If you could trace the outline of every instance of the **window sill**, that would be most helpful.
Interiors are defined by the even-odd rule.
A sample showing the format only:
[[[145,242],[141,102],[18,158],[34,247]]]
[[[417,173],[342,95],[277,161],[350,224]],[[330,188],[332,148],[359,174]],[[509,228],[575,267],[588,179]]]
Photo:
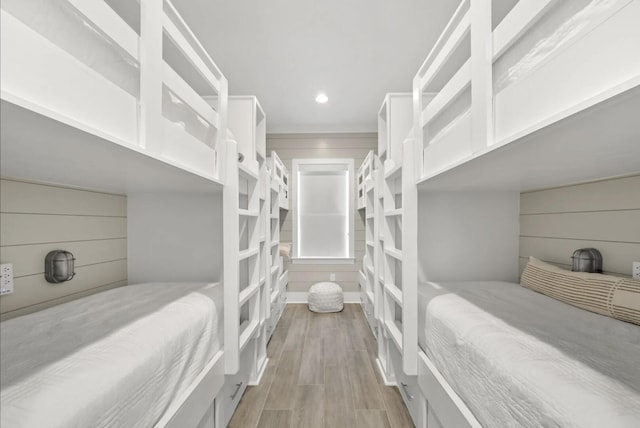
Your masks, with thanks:
[[[355,264],[355,258],[292,258],[291,261],[292,264]]]

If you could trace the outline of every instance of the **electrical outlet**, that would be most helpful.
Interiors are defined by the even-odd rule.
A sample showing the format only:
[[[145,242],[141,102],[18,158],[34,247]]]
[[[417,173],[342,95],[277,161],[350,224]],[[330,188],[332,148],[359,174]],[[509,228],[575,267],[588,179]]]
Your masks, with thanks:
[[[634,261],[632,267],[632,278],[636,279],[640,279],[640,261]]]
[[[13,268],[12,264],[0,264],[0,295],[3,295],[13,293],[14,289],[13,276]]]
[[[331,273],[330,276],[330,281],[332,281],[332,282],[336,280],[336,278],[335,273]]]

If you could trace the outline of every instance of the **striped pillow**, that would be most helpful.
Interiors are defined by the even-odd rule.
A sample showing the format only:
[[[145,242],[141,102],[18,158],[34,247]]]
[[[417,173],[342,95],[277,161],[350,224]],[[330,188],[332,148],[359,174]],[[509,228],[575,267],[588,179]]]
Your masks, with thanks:
[[[583,309],[621,320],[640,325],[640,281],[631,279],[593,273],[573,272],[545,263],[531,256],[521,278],[521,285],[544,294],[553,298]]]

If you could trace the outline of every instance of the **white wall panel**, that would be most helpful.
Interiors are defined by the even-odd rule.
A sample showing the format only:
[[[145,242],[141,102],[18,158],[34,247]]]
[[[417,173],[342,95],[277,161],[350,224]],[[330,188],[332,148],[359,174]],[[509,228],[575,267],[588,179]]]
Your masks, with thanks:
[[[1,208],[1,251],[2,263],[12,263],[14,268],[14,293],[0,297],[1,318],[6,319],[29,313],[100,291],[127,284],[127,196],[50,185],[24,182],[3,178],[0,182]],[[75,267],[76,276],[70,281],[58,284],[49,284],[44,278],[44,259],[47,253],[55,248],[71,251],[76,258]]]
[[[149,194],[142,193],[128,195],[129,242],[128,240],[129,267],[128,274],[130,283],[154,281],[204,281],[213,282],[222,280],[222,253],[223,249],[222,232],[222,194],[157,193]]]
[[[493,280],[516,281],[518,277],[518,231],[519,193],[509,191],[505,192],[468,193],[464,192],[440,193],[419,193],[419,214],[418,235],[420,280]]]
[[[523,270],[529,256],[533,256],[548,262],[570,269],[572,252],[580,248],[596,248],[603,254],[603,270],[608,273],[630,276],[632,262],[640,260],[640,175],[628,177],[524,193],[520,197],[520,220],[521,224],[520,251],[520,271]]]

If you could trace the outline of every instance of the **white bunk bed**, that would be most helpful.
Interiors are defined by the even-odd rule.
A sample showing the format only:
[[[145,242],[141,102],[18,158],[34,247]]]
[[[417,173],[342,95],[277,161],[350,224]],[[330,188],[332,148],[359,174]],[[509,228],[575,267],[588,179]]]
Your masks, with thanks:
[[[280,241],[280,230],[286,214],[289,208],[289,172],[274,150],[268,160],[270,172],[270,218],[269,222],[270,238],[270,273],[269,277],[270,291],[270,304],[268,332],[268,337],[272,335],[285,307],[287,298],[286,291],[288,280],[288,270],[284,270],[285,257],[289,257],[291,247]]]
[[[435,412],[442,426],[479,426],[475,418],[485,426],[540,426],[550,422],[559,426],[598,427],[602,426],[635,427],[640,421],[640,381],[636,358],[639,348],[640,329],[636,325],[603,316],[575,307],[512,283],[495,281],[449,281],[420,284],[418,326],[421,359],[425,367],[419,378],[422,389],[430,391],[429,403],[440,401],[444,405]],[[467,413],[447,408],[439,381],[451,386],[450,396],[460,397],[457,405]],[[445,379],[437,380],[433,373],[443,374]]]
[[[2,4],[2,87],[3,157],[2,168],[5,175],[21,173],[29,166],[32,179],[39,179],[39,170],[46,170],[50,179],[52,168],[59,169],[60,183],[86,169],[96,169],[84,185],[98,188],[116,171],[132,176],[137,166],[150,170],[153,159],[166,170],[174,166],[210,181],[221,181],[222,173],[218,164],[219,148],[226,138],[227,81],[169,1],[155,1],[140,14],[141,34],[137,34],[107,3],[98,0],[53,2],[8,0]],[[211,107],[177,71],[182,63],[192,64],[217,102]],[[11,155],[28,149],[32,154],[29,164],[14,162]],[[121,153],[132,157],[131,164],[121,164]],[[32,133],[24,133],[26,121]],[[172,48],[183,56],[170,55]],[[133,156],[132,151],[148,157]],[[163,44],[163,34],[169,42]]]
[[[640,16],[640,3],[632,0],[600,1],[519,1],[492,31],[492,4],[490,0],[466,0],[461,3],[414,79],[414,120],[421,179],[427,187],[450,187],[483,188],[512,180],[513,187],[538,188],[579,182],[598,177],[619,176],[637,171],[640,149],[636,143],[640,132],[636,118],[640,103],[640,57],[636,54],[640,40],[640,30],[636,24]],[[487,174],[494,164],[501,165],[500,169]]]
[[[379,199],[380,187],[379,178],[382,173],[382,166],[378,158],[373,151],[369,151],[358,170],[357,176],[358,196],[358,209],[363,217],[365,224],[365,252],[362,262],[362,266],[358,273],[360,289],[360,300],[363,312],[373,333],[377,337],[378,326],[375,314],[376,290],[379,283],[379,276],[376,272],[376,260],[379,256],[380,246],[378,229],[379,225],[378,221],[380,214]]]
[[[375,316],[378,326],[378,365],[384,381],[389,385],[397,385],[410,413],[415,421],[419,420],[417,373],[417,343],[414,339],[416,325],[412,320],[416,319],[417,305],[415,297],[415,283],[408,279],[417,269],[417,238],[416,234],[417,198],[411,151],[406,151],[411,145],[405,141],[412,137],[411,130],[413,122],[412,93],[389,93],[385,97],[378,115],[378,131],[380,160],[384,162],[377,172],[376,191],[374,196],[377,226],[374,293],[375,297]]]
[[[177,283],[146,283],[117,288],[0,323],[2,338],[2,401],[0,417],[3,426],[21,427],[50,426],[97,426],[101,425],[174,427],[197,426],[210,402],[199,403],[187,400],[197,389],[202,397],[220,389],[224,381],[223,334],[223,292],[221,284]],[[135,400],[121,391],[136,390]]]
[[[225,319],[227,338],[231,343],[225,347],[227,380],[220,395],[221,405],[221,425],[227,426],[247,386],[258,384],[266,368],[268,361],[266,354],[266,296],[267,290],[266,265],[266,215],[267,211],[265,145],[266,116],[255,96],[235,96],[228,99],[228,124],[230,137],[238,148],[228,150],[227,164],[238,166],[236,175],[227,177],[223,194],[223,207],[227,221],[224,228],[225,254],[238,254],[238,257],[225,257],[224,278],[231,290],[226,295],[226,305],[230,308]]]
[[[413,155],[418,206],[416,219],[410,220],[405,206],[404,228],[421,231],[418,246],[419,262],[414,272],[403,272],[403,286],[416,292],[427,285],[418,285],[422,281],[487,280],[517,281],[517,257],[508,255],[517,252],[517,206],[520,192],[626,175],[640,172],[640,128],[637,117],[640,106],[640,57],[636,52],[640,42],[640,1],[519,1],[497,25],[491,23],[492,4],[490,0],[471,0],[462,2],[414,79],[414,140],[405,142],[405,155]],[[447,379],[422,348],[417,349],[417,373],[413,372],[412,357],[402,354],[405,361],[404,374],[417,374],[418,392],[412,399],[419,411],[413,416],[417,426],[440,427],[480,427],[479,421],[452,385],[457,381]],[[460,235],[471,227],[488,231],[481,242],[473,242]],[[416,344],[418,331],[404,330],[403,338]],[[497,220],[488,200],[501,206],[502,217]],[[447,260],[437,255],[455,251]]]
[[[188,280],[201,274],[208,283],[224,280],[224,347],[185,390],[186,394],[162,415],[158,426],[222,426],[230,416],[228,409],[241,398],[233,376],[260,378],[253,369],[259,350],[241,355],[242,348],[259,336],[261,293],[255,293],[254,275],[243,290],[239,284],[239,265],[244,257],[257,260],[251,249],[240,250],[239,224],[233,231],[234,239],[223,239],[222,221],[237,223],[259,212],[260,193],[258,184],[250,206],[240,207],[241,180],[245,180],[245,191],[260,179],[258,164],[239,164],[235,140],[227,131],[227,81],[188,27],[169,0],[148,0],[142,8],[138,3],[92,0],[55,1],[2,1],[1,18],[1,104],[2,172],[4,176],[128,195],[129,278],[141,282],[167,281],[166,276]],[[203,237],[192,249],[211,263],[193,272],[194,259],[181,250],[179,229],[186,226],[174,213],[193,213],[216,241]],[[159,250],[160,237],[146,226],[156,224],[175,236]],[[249,246],[260,239],[257,233],[245,237]],[[200,216],[201,209],[210,210],[210,216]],[[161,206],[171,206],[165,214]]]

